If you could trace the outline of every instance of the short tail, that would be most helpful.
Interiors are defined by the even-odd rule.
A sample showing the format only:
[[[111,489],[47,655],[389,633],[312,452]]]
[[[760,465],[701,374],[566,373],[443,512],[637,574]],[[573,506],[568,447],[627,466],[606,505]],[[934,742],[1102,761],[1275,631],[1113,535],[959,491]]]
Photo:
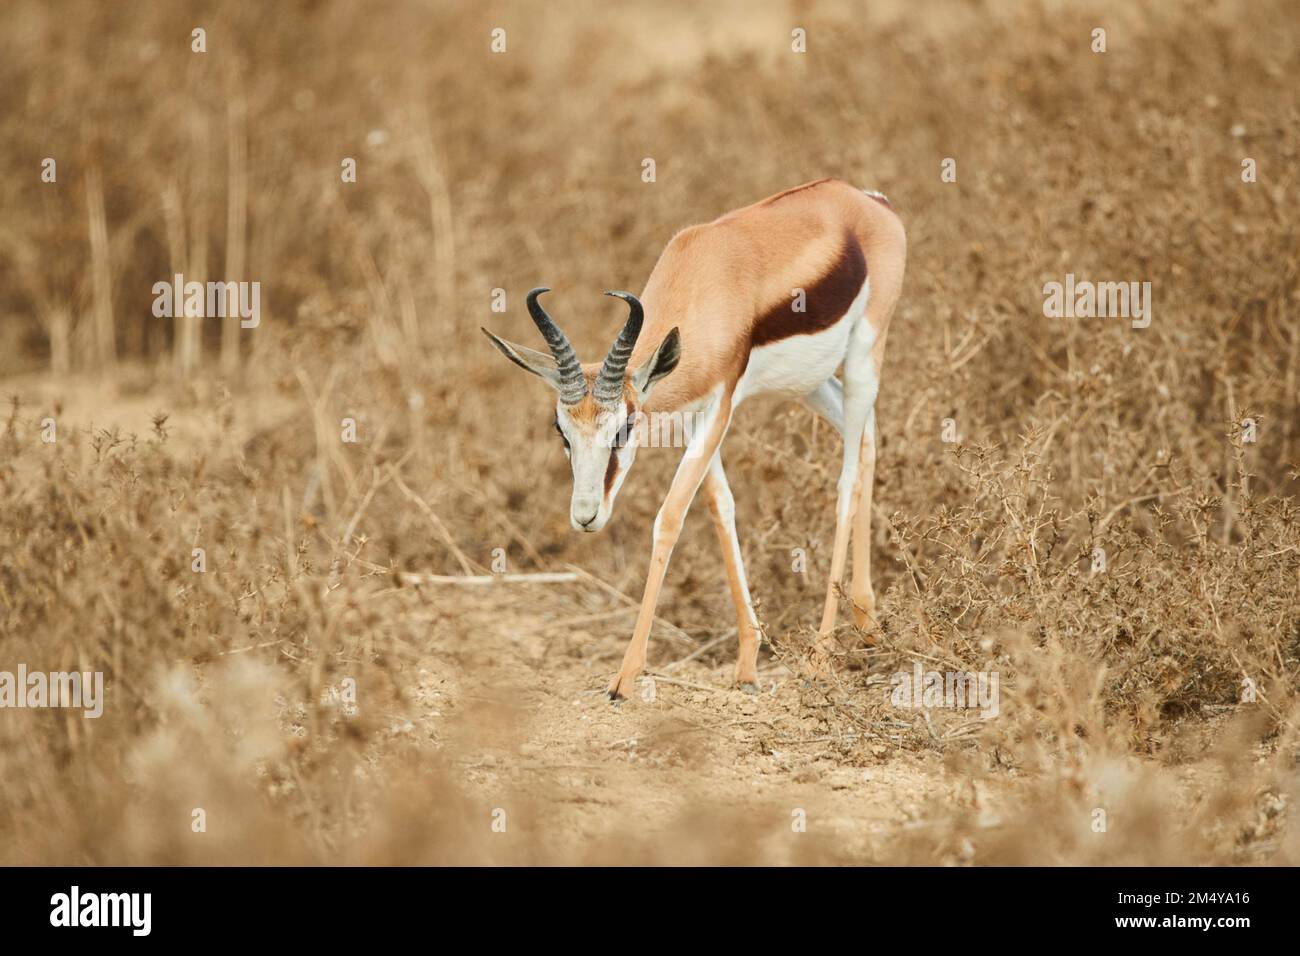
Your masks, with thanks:
[[[862,190],[863,194],[872,199],[880,203],[892,211],[892,205],[888,198],[881,192],[873,190]]]

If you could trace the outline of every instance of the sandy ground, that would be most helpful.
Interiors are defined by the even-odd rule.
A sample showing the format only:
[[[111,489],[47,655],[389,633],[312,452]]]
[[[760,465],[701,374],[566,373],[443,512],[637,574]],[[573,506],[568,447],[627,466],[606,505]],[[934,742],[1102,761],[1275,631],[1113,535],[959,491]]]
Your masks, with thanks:
[[[778,663],[762,667],[760,693],[751,695],[730,686],[732,664],[659,663],[639,686],[641,697],[611,706],[603,689],[621,654],[625,635],[610,623],[631,614],[602,615],[591,623],[572,623],[573,599],[561,593],[539,598],[540,587],[514,585],[514,600],[490,611],[460,615],[462,640],[422,663],[422,701],[428,732],[436,739],[476,725],[482,759],[464,768],[468,784],[483,798],[525,790],[536,800],[535,812],[584,837],[595,838],[622,830],[632,812],[647,840],[673,831],[694,814],[725,814],[743,822],[743,829],[775,838],[791,834],[797,811],[805,811],[809,833],[832,839],[846,851],[869,858],[874,844],[900,828],[924,826],[929,805],[973,799],[969,788],[946,773],[939,753],[916,754],[882,739],[847,761],[837,746],[845,735],[832,731],[819,713],[818,694]],[[660,638],[652,662],[691,654],[687,647]]]

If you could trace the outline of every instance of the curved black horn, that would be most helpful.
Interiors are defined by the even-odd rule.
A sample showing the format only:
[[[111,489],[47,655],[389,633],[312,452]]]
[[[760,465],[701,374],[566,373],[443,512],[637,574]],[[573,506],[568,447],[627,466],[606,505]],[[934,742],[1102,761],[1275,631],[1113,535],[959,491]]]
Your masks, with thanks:
[[[628,304],[630,312],[622,331],[612,347],[603,364],[593,390],[593,396],[599,404],[607,406],[617,405],[623,394],[625,372],[634,347],[641,331],[644,314],[642,304],[630,293],[618,291],[605,291],[606,295],[622,299]]]
[[[566,404],[575,404],[581,401],[586,391],[585,381],[581,367],[575,352],[565,335],[549,316],[537,300],[542,293],[549,292],[550,288],[540,287],[531,290],[527,295],[527,307],[535,324],[545,339],[556,361],[560,375],[560,388],[561,400]]]

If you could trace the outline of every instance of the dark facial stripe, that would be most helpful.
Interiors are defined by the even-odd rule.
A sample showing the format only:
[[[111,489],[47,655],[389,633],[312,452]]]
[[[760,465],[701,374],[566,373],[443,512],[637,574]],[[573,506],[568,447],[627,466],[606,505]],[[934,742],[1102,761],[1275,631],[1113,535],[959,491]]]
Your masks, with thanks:
[[[611,448],[607,467],[604,478],[604,486],[605,494],[608,495],[611,490],[619,469],[619,463],[616,451]]]
[[[795,335],[812,334],[828,329],[844,316],[867,278],[867,264],[860,245],[852,234],[846,233],[840,255],[828,272],[805,290],[805,312],[795,311],[796,300],[792,295],[780,301],[760,315],[751,332],[751,347],[760,347]]]

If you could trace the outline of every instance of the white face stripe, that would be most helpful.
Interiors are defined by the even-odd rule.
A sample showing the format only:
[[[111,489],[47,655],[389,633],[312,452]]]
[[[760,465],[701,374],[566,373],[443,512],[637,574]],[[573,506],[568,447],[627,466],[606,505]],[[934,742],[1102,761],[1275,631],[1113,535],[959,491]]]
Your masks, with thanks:
[[[616,412],[599,412],[594,426],[577,424],[563,403],[557,403],[556,420],[567,442],[573,481],[570,512],[571,524],[575,530],[596,531],[602,529],[611,514],[613,501],[634,459],[636,450],[636,429],[632,430],[622,447],[614,448],[615,442],[632,411],[625,401]],[[612,455],[617,459],[617,471],[613,484],[606,490],[606,482]]]

